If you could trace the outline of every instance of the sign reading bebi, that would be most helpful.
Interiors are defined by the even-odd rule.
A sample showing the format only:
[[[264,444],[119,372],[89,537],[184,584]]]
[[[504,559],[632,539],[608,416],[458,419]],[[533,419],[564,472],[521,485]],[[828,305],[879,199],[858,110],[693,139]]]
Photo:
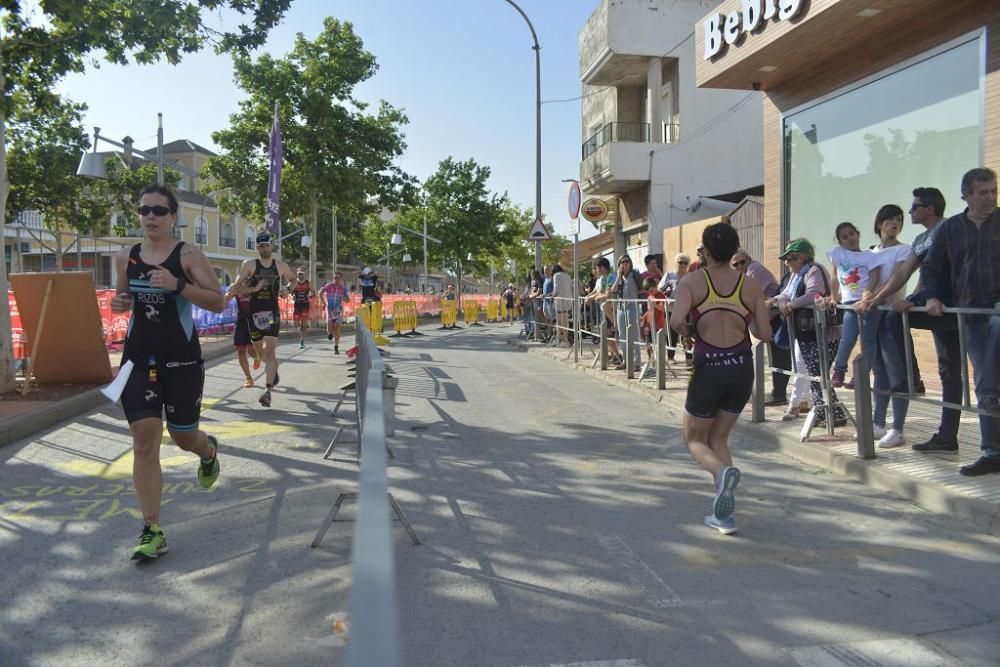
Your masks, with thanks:
[[[725,15],[718,12],[710,16],[703,22],[704,40],[704,59],[709,60],[722,53],[725,46],[736,46],[741,42],[745,34],[760,31],[766,22],[772,20],[790,20],[800,13],[804,5],[803,0],[742,0],[740,9]]]

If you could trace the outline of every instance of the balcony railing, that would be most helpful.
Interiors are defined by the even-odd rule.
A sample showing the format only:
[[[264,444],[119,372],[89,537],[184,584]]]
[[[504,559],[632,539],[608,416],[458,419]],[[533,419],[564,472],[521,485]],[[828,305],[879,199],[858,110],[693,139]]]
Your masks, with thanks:
[[[205,245],[207,242],[207,233],[195,233],[195,242],[200,245]]]
[[[236,239],[228,237],[219,237],[219,247],[236,248]]]
[[[649,123],[610,122],[584,142],[582,149],[582,157],[585,159],[607,143],[614,142],[650,142],[650,127]]]

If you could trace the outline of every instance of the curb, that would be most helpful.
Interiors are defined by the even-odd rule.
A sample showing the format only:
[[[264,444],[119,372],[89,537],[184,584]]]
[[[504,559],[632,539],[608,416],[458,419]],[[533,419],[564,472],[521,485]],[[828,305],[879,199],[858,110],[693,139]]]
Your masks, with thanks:
[[[745,420],[739,420],[734,428],[737,432],[797,460],[826,470],[877,489],[890,492],[912,501],[919,507],[932,513],[944,515],[969,523],[994,535],[1000,535],[1000,508],[992,503],[963,495],[941,484],[907,475],[855,457],[832,451],[824,447],[771,432]],[[586,364],[556,358],[546,352],[545,348],[533,347],[519,340],[507,343],[529,353],[540,354],[612,385],[618,386],[651,399],[661,409],[680,419],[683,419],[683,399],[679,400],[666,391],[661,391],[650,385],[643,386],[637,381],[591,368]]]
[[[95,387],[68,398],[53,402],[44,409],[36,412],[31,412],[12,418],[5,424],[0,427],[0,448],[87,412],[107,402],[107,400],[100,391],[101,387]],[[208,349],[203,348],[202,358],[206,364],[219,358],[231,354],[233,349],[230,341],[215,343]]]

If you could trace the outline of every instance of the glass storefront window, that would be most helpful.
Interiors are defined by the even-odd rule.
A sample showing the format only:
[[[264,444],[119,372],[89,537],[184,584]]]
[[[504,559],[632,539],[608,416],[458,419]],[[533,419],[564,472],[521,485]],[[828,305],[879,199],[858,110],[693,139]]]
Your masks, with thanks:
[[[938,54],[784,118],[784,241],[802,236],[812,241],[820,258],[834,245],[834,229],[839,222],[852,221],[862,232],[862,248],[878,242],[873,228],[876,211],[884,204],[895,204],[908,211],[915,186],[938,187],[947,201],[946,218],[965,209],[960,196],[960,177],[970,168],[981,166],[983,133],[981,39],[975,38]],[[910,242],[923,228],[915,229],[907,214],[901,241]]]

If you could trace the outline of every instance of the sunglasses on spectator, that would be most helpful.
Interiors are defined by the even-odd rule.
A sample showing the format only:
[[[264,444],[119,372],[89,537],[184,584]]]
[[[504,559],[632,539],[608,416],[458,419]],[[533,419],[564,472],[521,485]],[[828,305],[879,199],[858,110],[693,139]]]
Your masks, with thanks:
[[[162,217],[170,214],[170,209],[166,206],[157,205],[153,206],[142,206],[138,207],[138,211],[141,216],[146,216],[151,214],[157,217]]]
[[[747,260],[737,260],[739,261],[734,261],[732,264],[734,267],[746,265],[747,264]]]
[[[921,203],[919,204],[913,204],[909,210],[909,212],[912,212],[919,208],[922,208],[930,206],[929,205]]]
[[[680,265],[687,265],[690,263],[687,261],[678,261],[677,264]]]

